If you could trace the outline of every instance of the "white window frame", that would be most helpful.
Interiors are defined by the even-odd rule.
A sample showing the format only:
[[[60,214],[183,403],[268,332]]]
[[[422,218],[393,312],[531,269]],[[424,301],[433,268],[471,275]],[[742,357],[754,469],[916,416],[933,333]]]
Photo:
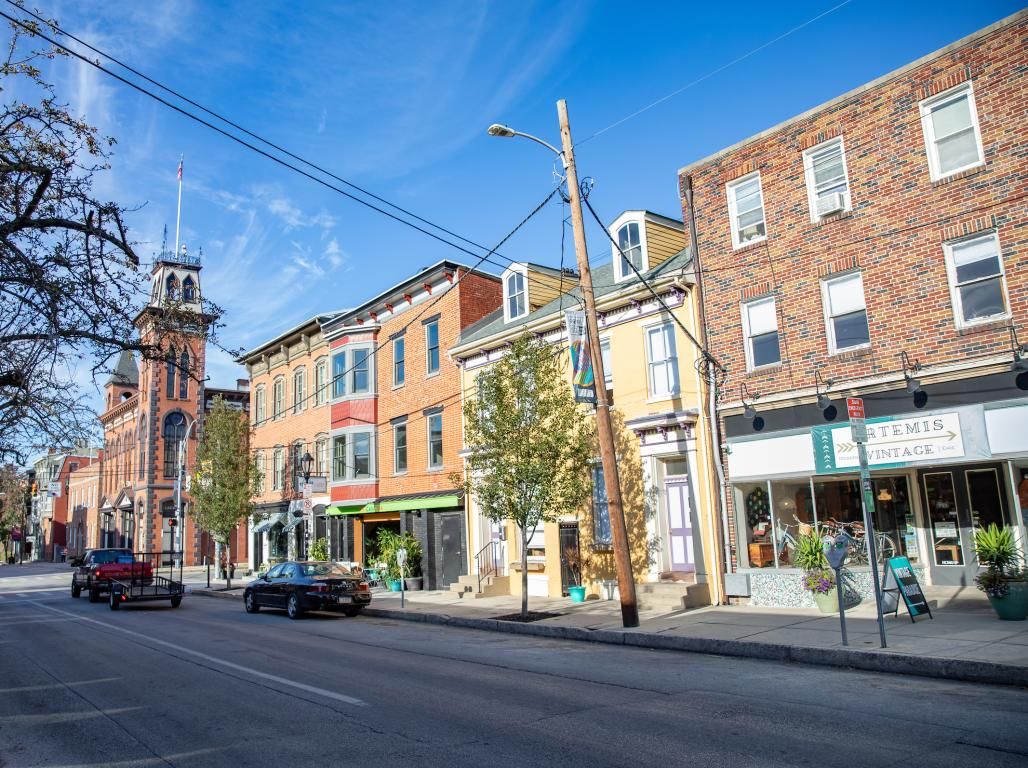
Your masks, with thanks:
[[[527,268],[517,265],[513,265],[502,274],[503,296],[503,304],[504,318],[506,323],[514,321],[526,316],[530,312],[529,295],[529,284],[527,272]],[[515,275],[519,275],[521,280],[521,289],[520,294],[523,298],[523,311],[515,315],[511,315],[509,301],[510,297],[509,290],[509,279]]]
[[[593,517],[592,536],[594,544],[605,548],[612,546],[612,526],[610,517],[609,502],[606,496],[604,473],[602,464],[595,462],[590,469],[590,474],[592,489],[590,500],[590,506]],[[598,523],[600,519],[599,503],[604,504],[607,537],[600,536]]]
[[[426,444],[427,450],[426,459],[428,471],[436,471],[445,467],[445,442],[443,418],[443,412],[440,411],[426,416]],[[437,464],[432,464],[432,421],[437,418],[439,419],[440,450],[442,461]]]
[[[769,368],[781,365],[782,360],[781,351],[781,331],[778,323],[777,302],[775,296],[765,296],[742,302],[740,306],[743,332],[744,336],[744,347],[747,371]],[[759,366],[754,363],[752,344],[752,334],[749,321],[749,307],[768,302],[772,303],[772,309],[775,320],[775,331],[778,336],[779,346],[779,359],[772,363],[767,363]]]
[[[919,107],[931,180],[937,181],[985,164],[985,160],[978,115],[973,89],[971,82],[966,82],[920,102]],[[957,99],[967,94],[970,115],[979,159],[975,162],[943,173],[940,168],[933,121],[930,112],[941,103]]]
[[[336,402],[347,400],[362,399],[376,396],[376,389],[377,377],[374,345],[366,342],[360,342],[345,345],[333,350],[330,382],[329,387],[330,391],[334,391],[335,371],[334,361],[340,355],[344,356],[341,394],[332,396],[331,401]],[[355,352],[362,351],[367,351],[368,389],[357,392],[354,385],[357,372],[354,359]]]
[[[1009,297],[1007,287],[1004,262],[1001,245],[997,232],[991,231],[943,243],[948,282],[955,322],[958,329],[962,329],[1010,318],[1011,314]],[[956,277],[956,269],[953,257],[953,248],[983,239],[992,239],[996,249],[997,258],[999,265],[999,277],[1005,309],[1003,313],[974,319],[969,321],[964,319],[960,292]],[[996,279],[992,277],[983,279]]]
[[[315,463],[314,469],[317,476],[326,476],[331,474],[331,440],[327,435],[321,434],[316,437],[314,445],[315,449],[314,453]]]
[[[276,420],[285,417],[285,377],[280,375],[273,381],[272,394],[272,418]]]
[[[393,475],[404,475],[408,473],[409,469],[409,433],[407,421],[403,421],[392,425],[393,441]],[[397,439],[397,432],[402,428],[404,431],[404,469],[398,469],[399,443]]]
[[[285,450],[283,446],[278,446],[273,450],[272,472],[273,476],[272,481],[272,490],[281,490],[284,486],[285,464]]]
[[[803,162],[809,210],[812,224],[819,221],[824,217],[817,214],[817,191],[813,165],[815,156],[837,145],[840,151],[844,178],[846,188],[843,193],[844,199],[844,211],[852,210],[851,188],[848,171],[845,146],[843,137],[839,136],[812,147],[803,152]]]
[[[295,415],[306,409],[307,387],[307,380],[306,369],[303,365],[293,370],[293,405],[292,410]],[[298,392],[297,382],[302,382]]]
[[[426,378],[440,374],[442,361],[441,357],[442,345],[441,331],[439,321],[439,317],[430,321],[424,323],[425,346]],[[430,328],[434,326],[436,330],[437,343],[436,347],[437,353],[437,367],[433,370],[431,366],[431,349],[429,337]]]
[[[256,468],[256,491],[255,495],[259,497],[263,495],[266,489],[266,465],[264,452],[259,450],[254,455],[254,460]]]
[[[767,239],[767,218],[766,201],[764,197],[760,172],[756,171],[745,175],[726,184],[726,193],[729,213],[732,242],[735,249],[761,242]],[[754,179],[756,177],[760,199],[762,216],[761,220],[764,226],[764,235],[740,243],[738,228],[735,190],[740,186]]]
[[[646,358],[647,374],[647,384],[650,401],[666,400],[681,394],[681,380],[678,368],[677,342],[674,323],[664,322],[643,327],[643,340]],[[651,334],[657,331],[670,331],[669,336],[664,337],[670,339],[671,350],[672,354],[659,362],[652,359],[650,342]],[[665,365],[673,362],[672,368],[674,375],[674,386],[667,392],[657,392],[654,376],[655,365]]]
[[[328,358],[323,356],[315,362],[314,391],[314,408],[323,405],[328,401],[330,393],[330,387],[328,373]]]
[[[330,360],[328,389],[330,400],[335,401],[343,400],[348,394],[347,382],[348,370],[348,356],[346,347],[341,347],[333,350]],[[342,370],[338,394],[336,393],[337,387],[337,375],[335,369],[335,362],[338,357],[343,357]]]
[[[617,246],[612,244],[616,278],[616,283],[635,278],[635,273],[630,269],[623,271],[624,262],[619,249],[620,245],[620,233],[622,229],[635,225],[638,230],[639,237],[640,263],[637,268],[640,273],[645,273],[649,270],[645,221],[633,218],[622,222],[616,222],[616,228],[612,228],[612,235]]]
[[[406,351],[405,336],[401,334],[392,340],[392,387],[397,388],[404,386],[406,379]],[[399,370],[402,374],[402,378],[398,379],[397,374]],[[402,353],[398,358],[398,352]]]
[[[331,467],[330,474],[332,484],[345,483],[349,484],[358,483],[374,483],[378,481],[377,474],[377,451],[375,429],[362,426],[333,430],[330,437],[330,457]],[[360,434],[367,434],[369,439],[369,476],[365,478],[354,478],[354,437]],[[344,477],[337,477],[335,470],[335,442],[338,437],[346,437],[346,450],[343,458],[345,473]]]
[[[871,347],[869,317],[867,313],[866,293],[863,287],[862,273],[858,270],[830,276],[821,280],[821,286],[823,313],[829,352],[833,355]],[[855,277],[859,278],[861,285],[861,294],[863,301],[863,309],[868,327],[869,340],[865,343],[841,348],[837,346],[829,295],[829,285],[835,283]]]
[[[256,387],[254,395],[254,424],[260,426],[265,421],[266,415],[266,385],[262,384]]]
[[[614,385],[613,368],[613,362],[611,340],[609,336],[607,337],[601,337],[600,342],[601,360],[603,365],[605,386],[606,390],[612,390]]]

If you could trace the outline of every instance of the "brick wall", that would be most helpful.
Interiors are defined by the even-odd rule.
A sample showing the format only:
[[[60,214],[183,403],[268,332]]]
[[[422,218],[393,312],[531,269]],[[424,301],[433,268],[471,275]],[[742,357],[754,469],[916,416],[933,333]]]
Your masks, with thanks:
[[[931,367],[1009,349],[1008,324],[1024,329],[1028,314],[1028,199],[1028,143],[1025,134],[1028,94],[1024,73],[1028,20],[1023,14],[1015,23],[898,74],[684,171],[692,176],[711,350],[730,370],[728,400],[736,399],[739,381],[764,395],[813,386],[813,368],[838,381],[900,373],[899,352],[904,351]],[[942,243],[979,230],[996,230],[1001,244],[1011,318],[963,331],[956,328]],[[972,82],[984,152],[984,165],[941,181],[931,181],[918,104],[923,99],[965,81]],[[858,268],[863,275],[871,348],[855,352],[829,355],[820,283],[824,276]],[[851,211],[811,223],[803,165],[803,150],[838,134],[843,136],[852,201]],[[746,374],[740,302],[761,292],[776,296],[782,365]],[[767,240],[737,249],[732,248],[725,184],[753,170],[761,171]]]

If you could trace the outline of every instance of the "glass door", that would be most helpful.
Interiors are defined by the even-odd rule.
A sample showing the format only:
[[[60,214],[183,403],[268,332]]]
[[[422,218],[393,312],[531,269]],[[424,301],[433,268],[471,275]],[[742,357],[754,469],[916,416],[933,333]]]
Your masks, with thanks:
[[[921,480],[930,553],[928,558],[935,585],[970,586],[979,569],[974,552],[974,530],[994,523],[1001,527],[1007,524],[1007,503],[999,467],[993,465],[921,472]]]

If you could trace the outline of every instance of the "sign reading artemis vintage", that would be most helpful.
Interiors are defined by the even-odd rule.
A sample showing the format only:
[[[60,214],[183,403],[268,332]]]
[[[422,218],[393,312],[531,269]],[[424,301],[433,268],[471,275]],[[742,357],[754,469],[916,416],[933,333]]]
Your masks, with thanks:
[[[955,411],[921,415],[903,418],[889,417],[866,420],[867,439],[866,446],[868,465],[872,467],[898,467],[922,463],[945,462],[965,457],[964,433],[961,426],[961,413]],[[812,427],[816,473],[833,473],[859,467],[859,453],[849,425]]]

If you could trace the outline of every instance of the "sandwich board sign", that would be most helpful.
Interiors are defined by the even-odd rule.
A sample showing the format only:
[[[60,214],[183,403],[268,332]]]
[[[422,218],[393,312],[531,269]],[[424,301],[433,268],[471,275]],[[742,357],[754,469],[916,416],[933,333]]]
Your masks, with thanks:
[[[933,619],[930,608],[912,567],[907,557],[900,556],[889,559],[885,565],[883,581],[883,612],[892,612],[898,615],[899,601],[902,598],[912,622],[919,616],[926,614]]]

